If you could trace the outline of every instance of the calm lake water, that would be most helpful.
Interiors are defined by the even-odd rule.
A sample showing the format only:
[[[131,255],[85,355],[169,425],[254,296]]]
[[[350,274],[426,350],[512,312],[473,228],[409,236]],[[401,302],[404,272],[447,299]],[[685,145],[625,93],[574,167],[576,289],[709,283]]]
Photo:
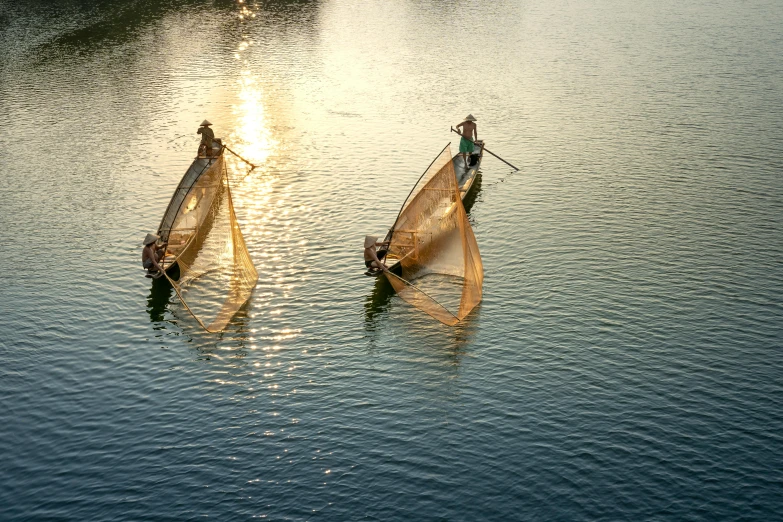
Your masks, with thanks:
[[[778,0],[619,1],[615,0],[498,0],[491,2],[383,0],[263,1],[0,1],[0,229],[4,235],[0,268],[0,520],[22,520],[384,520],[774,520],[783,510],[783,78],[783,4]],[[470,112],[489,148],[521,168],[518,173],[491,157],[484,159],[480,189],[469,213],[485,265],[484,301],[462,325],[445,327],[393,295],[386,282],[362,276],[363,235],[384,233],[417,177],[453,135],[448,130]],[[262,166],[249,173],[239,161],[230,164],[238,217],[260,278],[251,300],[221,335],[203,334],[172,293],[152,291],[140,268],[140,240],[155,228],[197,148],[196,127],[205,117],[233,149]]]

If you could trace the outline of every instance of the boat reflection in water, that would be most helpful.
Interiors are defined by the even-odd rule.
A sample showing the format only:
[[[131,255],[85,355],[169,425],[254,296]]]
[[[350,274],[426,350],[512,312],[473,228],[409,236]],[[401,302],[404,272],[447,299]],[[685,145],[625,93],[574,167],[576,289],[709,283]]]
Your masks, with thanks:
[[[468,192],[463,200],[463,205],[467,214],[470,216],[470,211],[477,200],[481,192],[482,179],[482,175],[480,171],[476,175],[474,179],[473,185],[470,191]]]
[[[147,309],[152,323],[160,323],[165,321],[165,315],[167,307],[173,294],[173,288],[166,278],[153,279],[153,281],[147,301]]]
[[[379,276],[376,280],[375,284],[371,293],[365,300],[365,325],[368,331],[375,331],[377,321],[383,314],[388,309],[391,298],[395,292],[389,281],[385,277]]]

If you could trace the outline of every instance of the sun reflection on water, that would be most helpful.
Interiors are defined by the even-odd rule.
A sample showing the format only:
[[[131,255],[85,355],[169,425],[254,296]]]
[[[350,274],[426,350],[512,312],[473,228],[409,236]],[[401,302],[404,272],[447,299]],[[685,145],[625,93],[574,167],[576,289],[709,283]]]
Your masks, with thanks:
[[[271,135],[269,118],[264,100],[264,92],[259,77],[244,54],[249,52],[255,43],[243,28],[243,33],[234,53],[234,58],[242,64],[237,81],[239,88],[238,95],[239,103],[233,106],[233,112],[236,117],[237,127],[230,135],[231,143],[235,146],[238,153],[255,165],[261,165],[273,154],[278,143]],[[259,6],[255,3],[249,7],[244,0],[237,0],[238,17],[243,27],[255,17]],[[239,165],[235,162],[233,167],[245,169],[247,165]]]
[[[256,165],[263,165],[275,151],[278,143],[272,136],[269,119],[265,107],[263,90],[258,79],[250,69],[246,67],[241,71],[238,81],[239,89],[238,96],[240,103],[234,106],[233,111],[237,118],[238,127],[231,135],[231,142],[236,148],[236,152],[241,156]],[[247,165],[234,162],[235,167],[246,171]]]
[[[225,143],[232,151],[257,167],[252,169],[242,160],[227,151],[225,158],[229,173],[232,198],[243,237],[260,277],[244,312],[247,329],[243,331],[240,345],[234,342],[218,343],[206,350],[210,363],[215,365],[214,383],[222,388],[235,389],[231,400],[254,401],[262,395],[271,401],[265,413],[270,419],[284,418],[280,421],[263,420],[262,425],[266,436],[282,433],[286,427],[299,421],[286,418],[286,413],[276,401],[297,393],[296,389],[303,357],[309,357],[308,350],[292,349],[300,341],[303,329],[290,305],[293,292],[307,276],[302,274],[300,258],[307,255],[308,241],[301,239],[301,221],[313,208],[309,205],[303,205],[291,184],[297,169],[294,162],[286,156],[289,142],[285,122],[286,115],[263,74],[263,68],[259,66],[259,48],[253,40],[250,20],[258,9],[255,5],[249,8],[239,1],[237,8],[242,33],[236,46],[229,52],[238,59],[234,60],[236,84],[231,109],[235,128],[227,133]],[[230,329],[225,335],[232,340],[238,339]]]

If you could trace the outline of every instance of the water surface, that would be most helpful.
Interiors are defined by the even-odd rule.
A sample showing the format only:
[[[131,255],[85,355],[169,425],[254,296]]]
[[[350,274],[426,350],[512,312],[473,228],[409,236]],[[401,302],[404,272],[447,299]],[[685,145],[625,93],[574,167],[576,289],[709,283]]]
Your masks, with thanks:
[[[780,511],[783,374],[783,119],[783,5],[774,1],[619,2],[610,0],[561,1],[431,2],[349,0],[236,2],[182,0],[90,3],[36,1],[1,4],[0,228],[3,232],[0,321],[0,519],[157,520],[194,518],[300,520],[773,520]],[[485,267],[484,301],[462,325],[448,328],[407,305],[383,282],[362,276],[361,244],[365,233],[384,234],[416,178],[453,135],[448,130],[471,112],[488,147],[521,168],[520,172],[487,157],[470,215]],[[238,218],[260,277],[253,297],[222,335],[203,334],[171,292],[154,292],[139,268],[140,241],[157,223],[197,147],[196,125],[205,117],[235,150],[261,166],[250,173],[240,161],[230,163]]]

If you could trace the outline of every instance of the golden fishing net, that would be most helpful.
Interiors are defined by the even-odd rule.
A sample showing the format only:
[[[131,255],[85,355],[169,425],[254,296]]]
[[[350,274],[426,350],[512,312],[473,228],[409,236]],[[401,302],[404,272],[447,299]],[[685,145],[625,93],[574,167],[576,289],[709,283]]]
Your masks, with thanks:
[[[215,332],[223,330],[234,315],[248,299],[258,279],[258,275],[247,250],[234,210],[224,157],[222,153],[216,158],[198,158],[186,174],[176,192],[161,224],[160,237],[169,243],[163,265],[168,266],[175,262],[180,266],[177,281],[166,275],[185,306],[206,331]]]
[[[392,231],[388,253],[390,266],[394,259],[400,260],[402,271],[400,276],[387,273],[387,277],[397,293],[404,300],[447,325],[454,325],[466,317],[482,299],[483,267],[477,243],[461,200],[449,145],[436,159],[420,180],[423,184],[414,197],[405,204]]]

